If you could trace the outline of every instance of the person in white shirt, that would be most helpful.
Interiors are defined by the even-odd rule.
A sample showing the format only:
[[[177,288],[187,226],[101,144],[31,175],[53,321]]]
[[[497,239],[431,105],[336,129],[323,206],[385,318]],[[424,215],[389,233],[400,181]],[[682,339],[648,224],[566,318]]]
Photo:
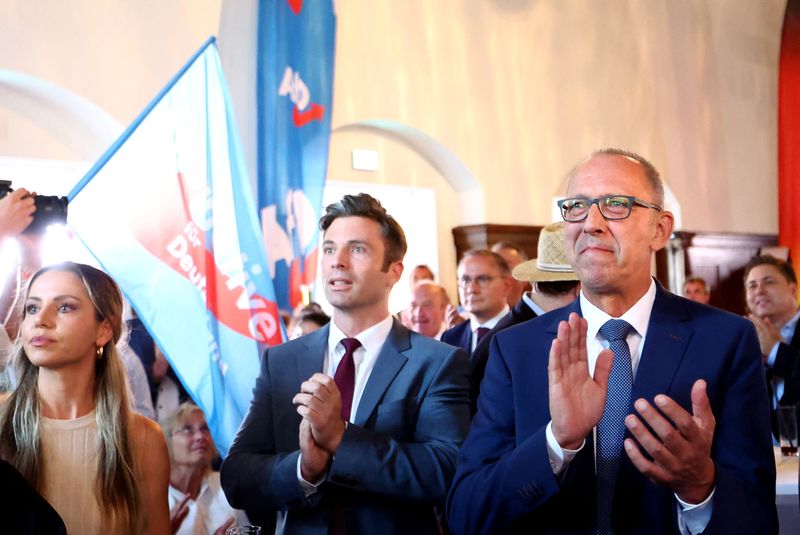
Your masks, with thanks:
[[[224,535],[226,529],[235,524],[246,525],[250,523],[245,514],[230,507],[221,488],[219,473],[212,470],[211,464],[216,452],[204,413],[198,406],[185,401],[161,423],[170,455],[170,473],[169,496],[171,530],[174,535]]]

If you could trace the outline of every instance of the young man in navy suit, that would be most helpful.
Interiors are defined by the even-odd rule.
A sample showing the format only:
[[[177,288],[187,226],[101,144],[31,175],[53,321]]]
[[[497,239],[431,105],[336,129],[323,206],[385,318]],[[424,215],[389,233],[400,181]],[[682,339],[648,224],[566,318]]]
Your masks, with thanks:
[[[770,437],[767,398],[755,329],[746,319],[669,294],[650,275],[652,253],[665,246],[672,232],[673,216],[663,209],[663,187],[657,170],[641,156],[612,148],[594,153],[570,172],[566,199],[558,202],[567,225],[565,241],[568,258],[582,284],[580,298],[570,305],[498,333],[494,338],[471,432],[459,455],[457,471],[448,499],[448,520],[454,533],[688,534],[776,534],[775,469]]]
[[[328,206],[319,226],[323,232],[322,271],[326,297],[334,309],[331,323],[318,331],[265,351],[251,406],[221,471],[223,488],[231,505],[259,518],[274,518],[279,534],[440,534],[435,507],[442,505],[455,468],[455,457],[469,427],[468,356],[461,350],[409,331],[389,314],[389,293],[402,274],[406,242],[402,229],[376,199],[362,193]]]

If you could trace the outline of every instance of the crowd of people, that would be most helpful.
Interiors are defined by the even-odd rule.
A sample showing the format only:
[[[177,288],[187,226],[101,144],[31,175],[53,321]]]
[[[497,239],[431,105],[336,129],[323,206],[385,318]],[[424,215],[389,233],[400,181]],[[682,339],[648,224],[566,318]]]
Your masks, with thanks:
[[[756,256],[745,269],[744,290],[750,315],[746,319],[709,306],[710,286],[699,277],[686,278],[683,298],[666,291],[651,275],[651,254],[665,246],[673,228],[658,171],[643,156],[610,148],[592,154],[568,172],[566,197],[558,202],[563,221],[542,228],[535,259],[511,241],[465,252],[458,265],[458,305],[454,305],[427,265],[413,268],[410,306],[392,315],[388,296],[402,274],[407,242],[402,228],[374,197],[352,194],[327,207],[320,221],[322,281],[332,317],[312,303],[296,313],[287,327],[288,342],[265,350],[248,413],[218,473],[216,451],[204,413],[191,399],[138,319],[124,319],[121,289],[105,273],[90,266],[68,263],[45,267],[31,276],[21,301],[18,333],[4,368],[0,414],[0,468],[7,497],[0,506],[19,533],[223,533],[234,524],[258,523],[265,533],[491,534],[496,533],[777,533],[773,445],[777,407],[798,403],[800,388],[797,281],[790,263],[770,256]],[[0,232],[19,233],[33,213],[28,195],[0,199]]]

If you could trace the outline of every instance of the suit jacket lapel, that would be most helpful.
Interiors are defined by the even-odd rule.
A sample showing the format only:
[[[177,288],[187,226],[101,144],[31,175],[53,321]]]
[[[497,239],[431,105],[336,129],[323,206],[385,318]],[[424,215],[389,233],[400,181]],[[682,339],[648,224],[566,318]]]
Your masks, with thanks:
[[[657,292],[650,318],[644,347],[641,350],[639,363],[632,391],[632,402],[639,398],[644,398],[651,402],[655,395],[669,392],[672,382],[694,332],[689,323],[690,317],[678,298],[668,293],[657,284]]]
[[[309,379],[313,374],[318,372],[325,373],[323,368],[329,334],[329,325],[327,325],[300,339],[305,343],[306,350],[298,352],[297,361],[297,366],[298,378],[301,383]]]
[[[408,359],[402,353],[411,347],[409,331],[395,320],[393,326],[378,356],[360,399],[354,423],[361,426],[365,424],[397,374],[404,365]]]

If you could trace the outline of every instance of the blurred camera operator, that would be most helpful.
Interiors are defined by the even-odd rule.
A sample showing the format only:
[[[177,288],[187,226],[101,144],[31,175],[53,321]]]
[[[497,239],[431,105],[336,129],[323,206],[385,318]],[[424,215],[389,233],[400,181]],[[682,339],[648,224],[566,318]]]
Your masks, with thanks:
[[[8,238],[17,238],[30,224],[33,220],[33,215],[36,209],[35,204],[35,193],[30,192],[24,188],[19,188],[9,193],[0,199],[0,243]],[[8,321],[9,317],[13,316],[12,312],[17,299],[19,282],[17,274],[9,274],[5,281],[0,280],[0,288],[2,292],[0,296],[0,341],[0,395],[7,387],[3,380],[6,358],[12,340],[16,337],[17,321]]]

